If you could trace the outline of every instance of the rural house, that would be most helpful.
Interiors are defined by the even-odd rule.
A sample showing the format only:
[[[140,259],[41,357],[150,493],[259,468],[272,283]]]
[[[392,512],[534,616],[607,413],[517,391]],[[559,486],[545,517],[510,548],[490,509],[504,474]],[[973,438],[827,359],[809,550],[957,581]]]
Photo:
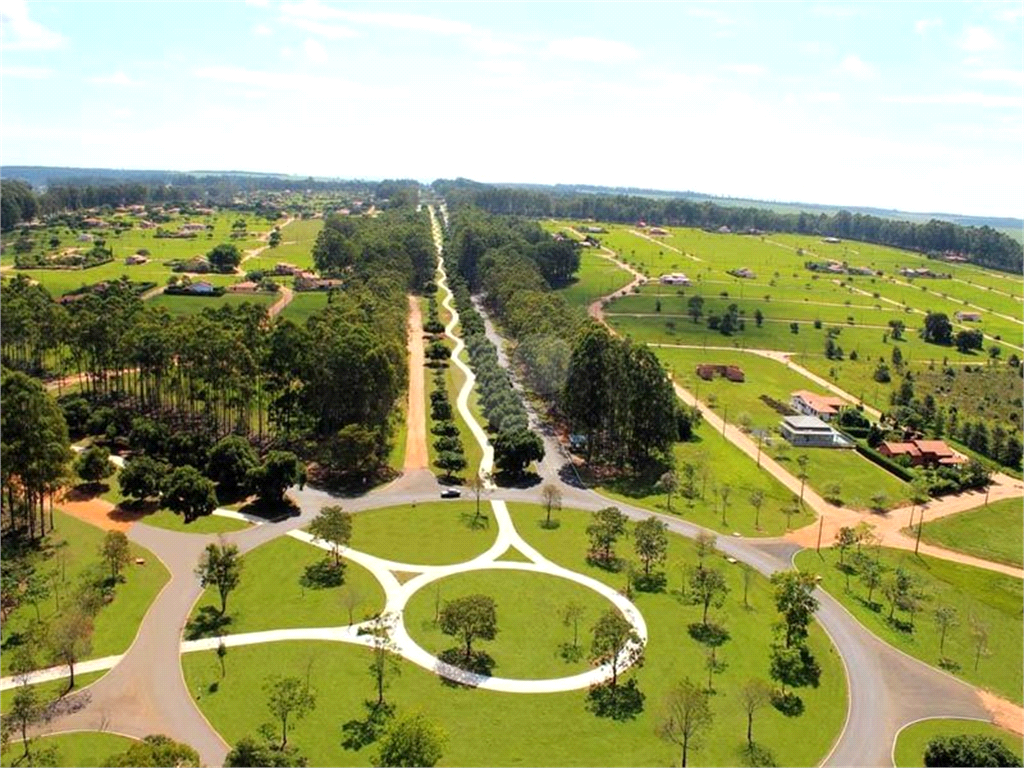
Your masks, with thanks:
[[[979,322],[982,318],[980,312],[968,311],[959,311],[955,313],[955,319],[960,322]]]
[[[883,442],[878,449],[879,453],[893,459],[897,459],[904,456],[909,457],[911,466],[957,465],[962,463],[966,460],[958,455],[941,440],[914,440],[906,442]]]
[[[822,420],[812,416],[801,415],[784,417],[779,428],[784,438],[794,446],[807,447],[838,448],[852,448],[854,444]]]
[[[660,276],[660,283],[666,285],[677,285],[688,286],[692,284],[690,280],[684,273],[671,273]]]
[[[818,418],[825,422],[829,421],[838,414],[840,409],[847,405],[846,401],[838,397],[821,395],[805,390],[801,390],[792,393],[790,403],[792,408],[801,414]]]

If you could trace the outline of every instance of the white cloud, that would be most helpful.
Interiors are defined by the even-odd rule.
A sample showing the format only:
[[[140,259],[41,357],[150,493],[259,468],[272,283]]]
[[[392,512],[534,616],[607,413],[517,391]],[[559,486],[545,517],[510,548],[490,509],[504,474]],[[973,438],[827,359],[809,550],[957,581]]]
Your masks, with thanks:
[[[747,76],[759,76],[766,73],[766,68],[758,64],[730,64],[720,67],[725,71],[731,72],[735,74]]]
[[[415,14],[350,11],[325,5],[316,0],[301,0],[301,2],[283,3],[280,8],[283,15],[287,18],[300,18],[320,20],[336,19],[366,25],[426,32],[445,35],[465,35],[473,31],[472,26],[466,23]]]
[[[290,25],[305,31],[328,39],[335,40],[352,38],[357,36],[356,32],[350,28],[339,25],[302,17],[284,17],[284,21]]]
[[[812,13],[816,16],[833,19],[846,19],[855,16],[858,12],[855,7],[846,5],[836,5],[831,4],[827,5],[817,5],[812,8]]]
[[[1011,108],[1020,109],[1024,104],[1024,100],[1019,96],[1003,96],[972,92],[961,92],[959,93],[924,95],[909,95],[885,97],[881,100],[888,103],[916,105],[957,105],[974,106],[986,108]]]
[[[638,57],[638,52],[630,45],[616,41],[585,37],[574,37],[554,40],[547,45],[547,53],[554,57],[575,61],[596,62],[616,62],[634,59]]]
[[[865,62],[857,56],[852,54],[846,56],[842,61],[839,67],[839,71],[857,78],[867,78],[873,76],[876,72],[876,67]]]
[[[475,30],[473,32],[463,37],[462,42],[475,52],[490,56],[505,56],[522,52],[522,47],[510,41],[497,38],[491,32]]]
[[[133,80],[120,70],[110,75],[102,76],[96,76],[87,78],[88,82],[95,85],[104,85],[127,86],[138,85],[139,83]]]
[[[701,5],[689,4],[685,6],[687,14],[695,17],[709,20],[719,25],[730,25],[735,23],[735,19],[721,12],[721,6],[713,5]]]
[[[1011,69],[985,69],[972,74],[973,78],[985,81],[994,82],[1004,82],[1019,86],[1024,84],[1024,71]]]
[[[915,32],[920,35],[926,34],[929,30],[942,24],[942,20],[938,18],[927,18],[916,21],[914,26]]]
[[[245,5],[257,7],[265,8],[269,6],[269,0],[245,0]]]
[[[995,19],[1005,22],[1017,22],[1024,19],[1024,9],[1018,4],[1013,4],[1008,6],[996,14]]]
[[[962,49],[970,52],[980,52],[992,50],[999,47],[999,42],[993,34],[983,27],[968,27],[964,32],[959,41],[959,44]]]
[[[253,29],[253,34],[259,37],[264,37],[269,36],[274,32],[268,25],[262,24],[258,24]]]
[[[517,61],[499,60],[489,60],[481,62],[478,66],[478,69],[493,74],[507,76],[520,75],[526,72],[525,64]]]
[[[49,50],[61,47],[65,41],[64,36],[45,27],[29,18],[28,8],[24,0],[0,0],[0,50]]]
[[[316,40],[309,38],[303,44],[303,50],[306,57],[309,61],[316,63],[325,63],[328,59],[328,55],[326,50],[322,44]]]
[[[5,78],[20,79],[33,79],[35,80],[48,78],[54,74],[52,69],[43,67],[21,66],[5,66],[0,71],[0,76]]]

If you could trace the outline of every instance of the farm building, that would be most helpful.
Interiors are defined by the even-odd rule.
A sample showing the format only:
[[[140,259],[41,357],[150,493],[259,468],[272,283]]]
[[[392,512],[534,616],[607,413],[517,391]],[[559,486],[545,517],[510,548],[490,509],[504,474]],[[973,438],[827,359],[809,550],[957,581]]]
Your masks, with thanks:
[[[784,417],[780,425],[780,429],[784,438],[794,446],[832,448],[850,448],[854,446],[853,442],[842,435],[822,420],[812,416],[801,415]]]
[[[822,242],[832,244],[837,244],[842,242],[840,238],[836,237],[826,237],[822,239]]]
[[[690,280],[684,273],[670,273],[661,276],[659,280],[661,284],[670,285],[677,285],[688,286],[692,284]]]
[[[669,231],[659,227],[652,227],[648,230],[651,235],[662,236],[666,236],[670,234]]]
[[[326,291],[335,288],[340,288],[344,285],[344,281],[340,279],[332,279],[322,278],[311,272],[302,272],[296,275],[294,283],[295,290],[300,292],[311,291]]]
[[[883,442],[877,450],[883,455],[895,459],[905,456],[909,457],[911,466],[957,465],[962,463],[966,460],[957,454],[941,440],[914,440],[906,442]]]
[[[125,260],[125,264],[129,266],[142,264],[147,263],[148,260],[146,256],[137,253],[128,256]]]
[[[724,377],[733,382],[745,382],[745,376],[741,368],[734,365],[701,364],[696,367],[696,374],[706,381],[712,380],[716,374]]]
[[[227,291],[234,293],[254,293],[259,290],[259,286],[256,282],[250,281],[245,281],[228,286]]]
[[[204,281],[200,281],[189,285],[188,292],[198,295],[214,294],[214,287],[211,283]]]
[[[748,279],[756,279],[756,273],[745,267],[737,269],[728,271],[728,274],[736,277]]]
[[[981,321],[982,317],[980,312],[968,311],[959,311],[955,313],[955,320],[962,322],[977,322]]]
[[[827,422],[837,415],[840,409],[848,405],[841,397],[819,395],[809,391],[801,390],[791,393],[790,403],[792,408],[801,414],[815,417]]]

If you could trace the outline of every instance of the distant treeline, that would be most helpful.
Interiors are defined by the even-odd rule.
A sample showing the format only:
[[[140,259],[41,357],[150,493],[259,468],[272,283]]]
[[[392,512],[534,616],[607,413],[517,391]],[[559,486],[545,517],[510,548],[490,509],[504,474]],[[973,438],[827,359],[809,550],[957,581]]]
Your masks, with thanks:
[[[644,221],[650,224],[717,229],[724,226],[739,232],[750,230],[788,232],[863,241],[935,255],[949,251],[967,255],[974,264],[1019,274],[1024,268],[1024,250],[1020,243],[988,226],[967,227],[935,219],[921,224],[841,211],[833,214],[779,213],[764,208],[724,206],[705,201],[700,202],[682,199],[660,199],[623,195],[560,194],[539,190],[491,186],[460,179],[435,181],[432,187],[447,198],[449,205],[470,204],[495,214],[581,219],[626,223]]]
[[[116,176],[94,175],[77,175],[69,179],[58,175],[62,169],[52,169],[56,175],[45,178],[46,191],[38,192],[27,182],[8,176],[0,185],[0,229],[9,231],[22,222],[54,213],[106,206],[137,205],[171,203],[206,203],[220,205],[232,202],[239,194],[265,191],[306,190],[322,192],[343,192],[373,200],[384,200],[397,196],[415,194],[420,184],[411,180],[387,180],[379,182],[356,181],[335,181],[241,174],[209,175],[171,174],[156,174],[128,179]]]

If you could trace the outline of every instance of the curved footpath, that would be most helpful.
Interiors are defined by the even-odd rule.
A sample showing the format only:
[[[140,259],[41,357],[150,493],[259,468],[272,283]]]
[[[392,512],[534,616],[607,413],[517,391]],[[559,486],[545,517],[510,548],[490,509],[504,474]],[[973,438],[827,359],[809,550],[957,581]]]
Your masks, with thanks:
[[[90,663],[114,663],[108,675],[68,699],[42,732],[105,729],[139,737],[158,732],[194,745],[206,765],[221,765],[229,747],[199,711],[183,681],[179,653],[206,646],[182,643],[182,629],[202,591],[193,570],[204,547],[218,537],[174,532],[136,523],[128,537],[151,550],[173,575],[145,616],[132,647],[122,656]],[[831,765],[889,766],[896,732],[907,723],[926,717],[959,717],[991,719],[976,689],[889,646],[862,626],[829,595],[818,590],[821,606],[817,616],[844,661],[848,678],[849,707],[846,725],[825,763]],[[530,558],[531,563],[494,562],[480,559],[447,568],[488,567],[541,570],[572,579],[588,578],[547,562],[518,536],[507,517],[506,501],[538,502],[538,490],[495,489],[492,507],[499,522],[499,540],[484,557],[496,557],[510,543]],[[222,537],[245,553],[283,534],[307,539],[298,529],[308,525],[324,506],[338,504],[338,497],[310,487],[289,491],[302,512],[278,523],[264,523]],[[436,499],[437,483],[431,474],[421,469],[362,497],[341,500],[346,510],[355,513],[381,507]],[[765,576],[789,567],[799,545],[783,540],[760,540],[720,537],[717,545],[724,555],[749,564]],[[593,510],[609,505],[605,497],[562,481],[573,472],[557,460],[541,464],[542,479],[561,488],[564,507]],[[403,585],[381,571],[394,564],[380,561],[371,568],[388,590],[389,607],[401,607],[413,588],[445,575],[444,569],[399,564],[402,570],[416,570],[421,574]],[[272,633],[277,641],[299,636],[354,641],[353,627],[282,630]],[[476,439],[488,450],[487,436],[468,411],[468,395],[475,379],[456,355],[452,358],[468,376],[457,403]],[[656,514],[674,533],[693,538],[702,529],[678,517]],[[461,352],[462,342],[452,332],[458,321],[438,254],[446,307],[454,314],[446,332]],[[403,649],[416,663],[437,664],[410,639]],[[650,511],[619,503],[619,508],[634,521],[652,516]],[[726,437],[756,450],[749,438],[727,428]],[[643,618],[631,606],[623,606],[641,629]],[[371,564],[369,556],[350,552],[351,557]],[[804,492],[815,508],[824,501]],[[245,636],[224,638],[226,643],[242,643]],[[492,451],[485,460],[487,473],[492,468]],[[436,240],[441,234],[431,210]]]

